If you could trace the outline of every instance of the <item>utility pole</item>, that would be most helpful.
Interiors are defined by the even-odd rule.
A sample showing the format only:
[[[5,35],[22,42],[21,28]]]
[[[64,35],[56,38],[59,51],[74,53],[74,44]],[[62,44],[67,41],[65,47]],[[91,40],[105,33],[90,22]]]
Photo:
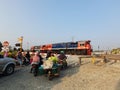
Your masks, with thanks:
[[[74,42],[74,35],[72,38],[72,42]]]
[[[27,50],[29,50],[29,42],[27,42]]]
[[[22,53],[22,47],[23,41],[23,37],[22,35],[19,39],[18,37],[18,41],[20,42],[20,50]]]
[[[100,48],[98,44],[98,50],[99,52],[99,48]]]

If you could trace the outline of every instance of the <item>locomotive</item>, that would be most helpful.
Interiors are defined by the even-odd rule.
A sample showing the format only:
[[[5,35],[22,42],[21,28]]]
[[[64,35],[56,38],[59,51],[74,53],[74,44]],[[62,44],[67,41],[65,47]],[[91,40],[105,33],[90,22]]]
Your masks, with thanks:
[[[39,51],[43,53],[47,53],[49,51],[53,51],[51,52],[58,53],[59,55],[60,51],[64,51],[66,54],[70,54],[83,55],[91,55],[92,49],[90,42],[92,41],[88,40],[85,40],[87,41],[83,41],[69,42],[65,42],[59,43],[49,44],[37,46],[33,46],[31,47],[31,51]]]

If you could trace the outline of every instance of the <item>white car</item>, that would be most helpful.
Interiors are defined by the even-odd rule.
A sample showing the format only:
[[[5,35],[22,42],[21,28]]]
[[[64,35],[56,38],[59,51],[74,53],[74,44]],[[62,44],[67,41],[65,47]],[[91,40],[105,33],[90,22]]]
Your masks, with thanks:
[[[14,71],[16,63],[15,59],[7,57],[2,57],[4,56],[0,55],[0,73],[2,74],[9,75],[13,73],[14,73]]]

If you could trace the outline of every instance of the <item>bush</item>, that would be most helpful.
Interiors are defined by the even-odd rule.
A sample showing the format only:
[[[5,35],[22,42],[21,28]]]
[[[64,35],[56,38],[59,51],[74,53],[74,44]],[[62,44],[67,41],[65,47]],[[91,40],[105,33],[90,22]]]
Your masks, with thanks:
[[[12,51],[8,52],[8,57],[15,58],[17,53],[17,51]],[[4,55],[4,52],[0,52],[0,55]]]

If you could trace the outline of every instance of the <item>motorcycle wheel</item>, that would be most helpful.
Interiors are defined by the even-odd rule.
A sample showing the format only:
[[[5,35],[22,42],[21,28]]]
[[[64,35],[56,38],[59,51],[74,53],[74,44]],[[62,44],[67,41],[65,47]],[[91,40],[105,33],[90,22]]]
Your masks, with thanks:
[[[48,73],[48,79],[51,80],[53,79],[53,77],[50,71]]]
[[[36,76],[37,76],[37,74],[35,70],[35,68],[33,68],[33,75]]]

